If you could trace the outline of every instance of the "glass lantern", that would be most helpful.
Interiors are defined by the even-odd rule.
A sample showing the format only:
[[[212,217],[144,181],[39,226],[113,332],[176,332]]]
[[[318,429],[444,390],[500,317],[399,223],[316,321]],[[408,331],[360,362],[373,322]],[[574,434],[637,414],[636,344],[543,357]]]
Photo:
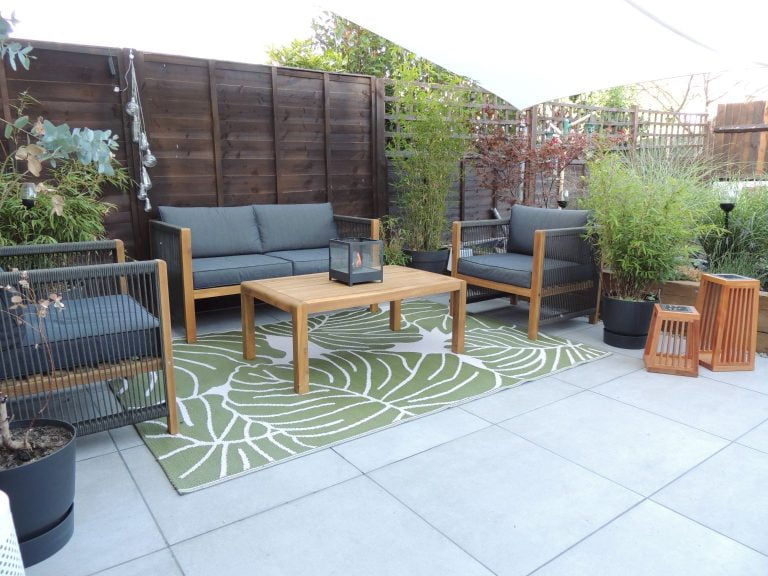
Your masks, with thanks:
[[[340,238],[330,240],[329,251],[329,278],[350,285],[367,282],[383,282],[383,241],[367,238]]]

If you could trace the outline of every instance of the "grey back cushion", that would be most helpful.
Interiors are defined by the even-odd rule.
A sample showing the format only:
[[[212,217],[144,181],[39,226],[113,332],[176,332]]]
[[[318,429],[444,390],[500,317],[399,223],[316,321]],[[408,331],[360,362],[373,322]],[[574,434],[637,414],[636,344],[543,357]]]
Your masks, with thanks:
[[[258,253],[262,251],[261,241],[251,205],[231,207],[174,207],[162,206],[158,208],[161,220],[170,224],[191,229],[192,243],[192,256],[196,258]]]
[[[337,230],[333,215],[332,205],[328,203],[307,204],[259,205],[253,206],[264,252],[327,247],[330,239],[337,238]]]
[[[512,205],[510,219],[508,252],[532,255],[534,244],[534,231],[540,229],[548,229],[582,227],[586,225],[587,221],[588,211],[584,210],[568,210],[548,209],[519,205]]]

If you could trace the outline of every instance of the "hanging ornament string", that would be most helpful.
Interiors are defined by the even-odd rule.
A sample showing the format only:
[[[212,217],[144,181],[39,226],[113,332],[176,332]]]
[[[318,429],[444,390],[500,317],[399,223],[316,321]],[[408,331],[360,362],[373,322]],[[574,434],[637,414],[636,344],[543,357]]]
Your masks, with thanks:
[[[134,52],[130,49],[128,69],[126,73],[126,83],[130,83],[131,96],[125,107],[126,113],[132,117],[132,141],[138,145],[141,167],[137,196],[138,200],[143,201],[145,211],[150,212],[152,208],[148,192],[153,186],[147,169],[156,166],[157,160],[150,150],[148,138],[146,132],[146,124],[144,118],[134,64]]]

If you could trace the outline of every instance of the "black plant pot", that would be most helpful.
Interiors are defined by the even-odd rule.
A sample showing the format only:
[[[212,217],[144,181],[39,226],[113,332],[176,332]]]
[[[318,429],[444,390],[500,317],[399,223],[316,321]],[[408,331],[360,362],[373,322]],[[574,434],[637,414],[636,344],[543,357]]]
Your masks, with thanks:
[[[74,528],[75,456],[75,429],[68,423],[56,420],[37,419],[35,425],[61,427],[72,433],[72,439],[58,451],[39,460],[12,469],[0,471],[0,489],[8,495],[24,566],[31,566],[44,560],[60,550],[71,538]],[[25,428],[30,422],[22,420],[11,423],[11,428]]]
[[[644,348],[651,320],[655,302],[651,301],[642,301],[624,300],[607,297],[603,297],[601,311],[601,316],[604,326],[604,334],[603,339],[605,343],[615,347],[630,349],[640,349]]]
[[[403,250],[411,259],[408,266],[421,270],[440,274],[444,274],[447,270],[447,268],[450,251],[446,249],[435,251],[421,251]]]

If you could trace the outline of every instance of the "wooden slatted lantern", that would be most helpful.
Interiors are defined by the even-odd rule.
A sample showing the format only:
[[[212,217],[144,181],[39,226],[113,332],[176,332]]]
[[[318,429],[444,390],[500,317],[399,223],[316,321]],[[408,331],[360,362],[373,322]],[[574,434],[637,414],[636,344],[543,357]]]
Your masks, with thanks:
[[[693,306],[655,304],[644,352],[643,358],[647,371],[698,377],[699,353],[699,334],[700,314]]]
[[[758,280],[734,274],[702,274],[696,306],[701,315],[701,340],[699,358],[700,364],[713,371],[754,370],[755,364],[760,284]]]

